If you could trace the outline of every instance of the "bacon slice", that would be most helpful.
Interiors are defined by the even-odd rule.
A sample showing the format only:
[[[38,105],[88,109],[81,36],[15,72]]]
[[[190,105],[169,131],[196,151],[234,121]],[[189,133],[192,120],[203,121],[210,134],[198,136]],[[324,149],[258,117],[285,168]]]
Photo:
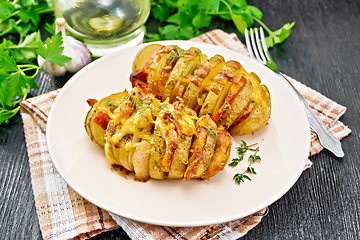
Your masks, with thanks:
[[[223,116],[225,112],[231,108],[231,106],[230,104],[239,92],[246,82],[246,78],[242,76],[239,78],[235,77],[233,81],[234,81],[228,93],[222,106],[213,114],[212,119],[215,123]]]
[[[230,134],[226,131],[226,126],[222,125],[218,127],[217,136],[217,142],[214,155],[213,156],[210,164],[208,168],[202,177],[202,179],[209,180],[210,178],[218,173],[223,170],[226,165],[228,158],[229,151],[231,147],[232,143],[232,138]]]
[[[125,106],[120,108],[120,112],[119,112],[114,120],[114,124],[117,125],[121,123],[128,118],[131,114],[133,110],[133,108],[129,106]]]
[[[234,76],[232,73],[226,70],[223,69],[219,71],[218,72],[214,80],[211,85],[210,90],[219,95],[222,90],[222,87],[226,81],[231,81],[231,80]]]
[[[101,126],[102,129],[106,130],[108,123],[110,120],[110,118],[106,111],[102,110],[98,110],[94,116],[93,119],[96,124],[100,126]]]
[[[146,85],[148,73],[148,69],[147,68],[143,68],[138,70],[130,74],[130,81],[132,85],[133,88],[138,85],[139,82],[145,83]]]
[[[90,98],[86,101],[90,107],[93,107],[98,101],[98,100]]]
[[[211,118],[215,123],[216,123],[225,112],[231,108],[230,103],[226,102],[225,102]]]
[[[158,55],[161,52],[167,47],[163,45],[159,46],[159,47],[155,49],[154,53],[151,55],[149,59],[145,64],[143,68],[146,69],[148,69],[149,68],[151,64]]]
[[[203,66],[199,68],[194,71],[194,74],[198,76],[198,77],[205,78],[209,73],[211,69],[207,66]]]
[[[229,91],[225,100],[226,102],[231,103],[231,102],[239,92],[242,87],[243,87],[246,82],[246,78],[242,76],[239,78],[235,77],[233,81],[233,83]]]
[[[203,149],[205,145],[207,137],[208,130],[204,127],[208,125],[209,118],[210,119],[209,115],[206,115],[203,119],[203,121],[197,127],[197,133],[195,136],[195,140],[193,145],[194,147],[194,151],[189,160],[189,164],[185,172],[183,177],[183,181],[187,181],[189,180],[196,174],[198,167],[199,164],[202,159],[203,155]]]
[[[148,88],[147,89],[146,83],[140,82],[136,85],[136,89],[142,94],[141,98],[143,99],[145,98],[149,98],[153,99],[155,97],[153,97],[154,95],[152,90]]]
[[[169,172],[171,163],[175,152],[179,144],[182,133],[180,124],[179,123],[175,117],[169,112],[165,112],[164,117],[164,118],[169,120],[170,122],[170,127],[168,135],[166,142],[166,149],[165,154],[162,161],[162,171],[167,172]]]
[[[239,118],[235,120],[235,122],[231,125],[233,126],[237,125],[241,122],[248,118],[253,110],[254,110],[255,106],[255,103],[254,102],[250,102],[247,106],[243,112],[239,117]]]
[[[151,101],[149,102],[154,102],[154,96],[152,90],[151,90],[147,88],[145,83],[141,82],[138,82],[136,86],[134,87],[135,91],[134,90],[127,96],[119,109],[119,111],[116,116],[114,120],[114,124],[117,125],[124,122],[131,114],[137,107],[143,103],[144,99]]]
[[[160,78],[159,80],[154,82],[154,90],[155,96],[157,99],[161,98],[162,94],[166,84],[171,72],[176,64],[179,58],[177,57],[179,53],[177,51],[173,51],[176,48],[174,48],[170,50],[174,52],[171,53],[171,54],[166,62],[165,66],[161,69],[160,70]]]
[[[195,143],[195,147],[194,151],[189,160],[189,164],[184,174],[183,181],[187,181],[189,180],[196,174],[198,165],[200,162],[203,156],[203,148],[205,144],[207,135],[207,131],[205,127],[201,127],[196,137]]]
[[[185,90],[185,86],[184,85],[180,85],[176,92],[175,96],[174,103],[178,101],[181,101],[179,100],[183,98],[181,98]]]
[[[200,87],[201,85],[201,79],[200,79],[196,76],[192,76],[190,80],[190,82],[194,84],[195,86]]]

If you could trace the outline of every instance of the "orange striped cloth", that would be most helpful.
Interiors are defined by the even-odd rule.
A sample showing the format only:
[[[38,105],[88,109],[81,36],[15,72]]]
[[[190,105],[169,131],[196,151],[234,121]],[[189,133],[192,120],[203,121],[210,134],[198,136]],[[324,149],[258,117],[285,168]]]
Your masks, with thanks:
[[[266,208],[246,217],[229,222],[214,225],[199,227],[177,227],[157,226],[138,222],[121,217],[112,215],[106,211],[92,204],[83,198],[67,185],[57,172],[53,164],[47,148],[46,135],[46,125],[50,109],[55,98],[61,90],[59,89],[24,101],[20,104],[28,153],[35,203],[41,231],[44,239],[86,239],[103,232],[122,227],[132,239],[157,239],[170,240],[183,238],[190,239],[236,239],[244,235],[258,224],[266,212]],[[293,84],[305,98],[331,131],[339,140],[352,132],[338,119],[346,111],[345,107],[338,104],[291,78]],[[243,54],[247,54],[246,48],[234,34],[228,34],[220,30],[214,30],[192,40],[210,43],[228,48]],[[316,135],[312,132],[310,156],[319,152],[323,149],[317,139]],[[48,74],[40,77],[52,78]]]

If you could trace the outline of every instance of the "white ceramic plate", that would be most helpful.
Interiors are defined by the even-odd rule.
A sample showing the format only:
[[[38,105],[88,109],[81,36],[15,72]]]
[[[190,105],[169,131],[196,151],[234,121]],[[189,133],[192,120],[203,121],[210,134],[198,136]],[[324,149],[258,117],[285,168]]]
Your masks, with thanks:
[[[131,89],[129,79],[133,59],[142,46],[138,46],[109,55],[93,62],[74,75],[65,85],[53,104],[47,126],[47,139],[50,153],[55,166],[66,182],[83,197],[94,204],[110,212],[132,219],[153,224],[172,226],[197,226],[220,223],[247,216],[273,203],[288,191],[300,176],[308,157],[310,138],[308,121],[300,102],[289,86],[280,79],[272,71],[252,60],[235,52],[209,44],[181,41],[164,41],[163,45],[174,44],[186,49],[192,46],[198,47],[209,57],[220,53],[227,60],[238,60],[248,72],[254,71],[268,87],[272,98],[272,113],[269,124],[256,133],[234,138],[231,158],[237,157],[236,148],[243,139],[249,144],[258,143],[262,161],[253,165],[257,173],[251,176],[252,180],[236,185],[232,179],[234,174],[243,171],[247,165],[247,161],[234,168],[229,166],[208,181],[192,180],[185,182],[178,180],[150,180],[146,184],[124,179],[115,171],[111,170],[102,148],[91,142],[84,129],[84,120],[89,107],[85,101],[89,98],[100,99],[113,93],[127,89]]]

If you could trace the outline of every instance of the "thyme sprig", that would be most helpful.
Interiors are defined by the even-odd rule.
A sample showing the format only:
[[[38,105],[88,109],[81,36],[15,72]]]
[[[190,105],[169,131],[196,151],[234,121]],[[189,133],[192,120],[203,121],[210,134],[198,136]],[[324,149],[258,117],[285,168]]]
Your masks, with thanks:
[[[259,147],[254,148],[252,147],[257,145],[257,143],[249,145],[244,141],[242,140],[240,147],[237,147],[238,157],[239,158],[236,158],[232,159],[232,161],[229,165],[233,167],[237,166],[239,162],[243,161],[246,152],[248,151],[252,151],[255,153],[251,155],[248,157],[249,164],[246,170],[242,173],[236,173],[233,178],[236,184],[240,184],[241,182],[245,182],[245,179],[247,179],[251,182],[251,178],[246,174],[257,174],[257,173],[254,168],[255,167],[251,167],[252,164],[257,161],[261,161],[261,156],[257,155],[259,151]]]
[[[247,143],[245,141],[241,140],[241,144],[240,147],[237,147],[238,157],[239,158],[236,158],[232,159],[232,161],[229,165],[233,167],[237,166],[241,161],[243,161],[245,153],[248,151],[254,151],[256,156],[256,154],[259,150],[259,148],[252,148],[252,147],[257,145],[257,143],[251,144],[252,145],[247,145]]]
[[[251,179],[248,175],[244,174],[236,173],[233,178],[233,179],[238,185],[242,182],[246,182],[244,180],[245,178],[251,181]]]

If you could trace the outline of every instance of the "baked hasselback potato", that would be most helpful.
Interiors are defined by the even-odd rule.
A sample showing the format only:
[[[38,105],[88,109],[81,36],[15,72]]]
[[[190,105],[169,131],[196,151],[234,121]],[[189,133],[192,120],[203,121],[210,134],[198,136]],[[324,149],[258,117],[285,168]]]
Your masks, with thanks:
[[[230,133],[234,135],[242,135],[254,132],[266,125],[271,115],[271,103],[270,94],[268,90],[255,73],[248,73],[239,62],[232,60],[227,61],[220,55],[215,55],[209,58],[196,48],[185,50],[175,45],[166,46],[157,44],[151,44],[146,46],[138,52],[133,63],[130,78],[132,88],[131,92],[125,91],[110,95],[99,101],[90,98],[87,102],[91,108],[86,116],[85,129],[91,140],[104,147],[105,154],[109,162],[114,166],[120,166],[121,170],[135,173],[135,179],[144,182],[151,178],[156,179],[181,179],[185,181],[195,178],[208,179],[223,170],[230,156],[232,137]]]
[[[167,101],[163,102],[156,98],[152,91],[146,88],[145,83],[138,83],[130,92],[126,91],[108,96],[99,101],[91,99],[87,101],[91,107],[86,117],[85,128],[91,139],[100,145],[97,139],[103,139],[103,144],[106,157],[111,164],[135,173],[135,179],[144,182],[151,178],[158,179],[181,179],[185,181],[195,178],[208,179],[222,170],[228,161],[231,148],[232,138],[223,125],[218,127],[208,114],[199,118],[193,110],[184,106],[182,99],[177,99],[171,104]],[[108,108],[109,102],[113,103],[112,108]],[[96,128],[87,126],[97,125]],[[98,114],[102,111],[107,114]],[[97,138],[91,137],[95,135]]]
[[[231,134],[242,135],[254,132],[266,125],[271,115],[271,101],[270,94],[266,86],[260,83],[262,82],[255,73],[248,73],[239,62],[232,60],[227,61],[220,55],[216,55],[208,59],[199,49],[193,48],[185,50],[173,45],[165,46],[157,44],[151,44],[144,47],[137,55],[134,61],[133,68],[133,72],[130,78],[133,87],[140,82],[145,83],[148,89],[155,93],[155,97],[163,101],[168,100],[171,104],[178,98],[183,99],[184,105],[189,108],[195,111],[199,117],[209,114],[213,121],[218,125],[225,125],[230,128]]]
[[[88,112],[85,121],[85,129],[91,140],[101,146],[104,146],[105,142],[104,140],[106,128],[108,123],[110,119],[109,116],[125,98],[129,94],[125,90],[124,92],[113,94],[104,98],[99,101],[95,99],[88,99],[87,102],[91,108]]]

